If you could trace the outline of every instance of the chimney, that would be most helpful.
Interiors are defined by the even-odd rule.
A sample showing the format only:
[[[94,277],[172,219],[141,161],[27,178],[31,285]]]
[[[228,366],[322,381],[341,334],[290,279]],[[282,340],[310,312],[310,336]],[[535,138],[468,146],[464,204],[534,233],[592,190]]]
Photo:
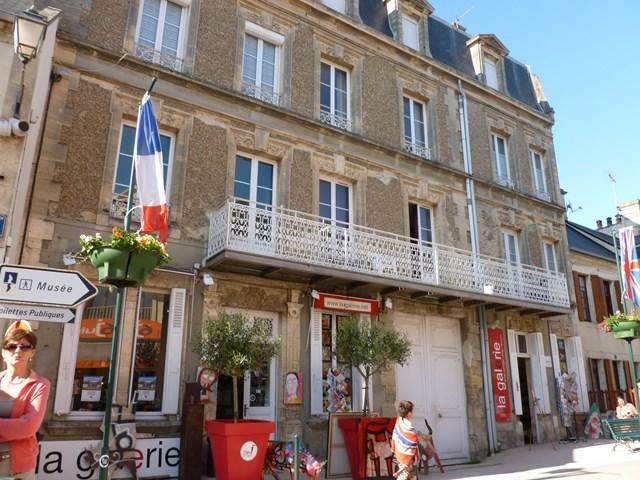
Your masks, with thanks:
[[[603,225],[602,220],[598,220],[596,221],[597,229],[599,230],[603,228]]]
[[[620,214],[616,214],[616,224],[621,224],[622,222],[622,215]]]
[[[606,217],[607,227],[612,226],[612,218],[610,217]]]

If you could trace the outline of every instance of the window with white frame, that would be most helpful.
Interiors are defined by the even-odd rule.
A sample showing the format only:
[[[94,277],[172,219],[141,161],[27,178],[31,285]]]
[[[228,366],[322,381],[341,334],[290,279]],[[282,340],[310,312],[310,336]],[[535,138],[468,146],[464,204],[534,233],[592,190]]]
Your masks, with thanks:
[[[404,136],[404,147],[406,151],[425,158],[430,158],[430,150],[427,144],[426,115],[426,109],[424,103],[407,96],[403,96],[403,114]]]
[[[516,232],[502,231],[503,242],[503,246],[505,255],[505,260],[507,260],[510,265],[518,265],[520,262],[520,258],[518,246],[518,241]]]
[[[349,72],[341,67],[323,61],[321,62],[320,83],[320,121],[351,132],[350,107],[349,78]]]
[[[131,344],[123,343],[120,350],[121,358],[132,357],[129,394],[138,404],[139,415],[177,414],[179,394],[180,373],[186,297],[186,289],[174,288],[168,294],[141,290],[127,289],[125,296],[138,294],[135,327],[137,332],[134,351]],[[104,412],[115,311],[115,293],[100,285],[97,296],[87,302],[78,312],[79,321],[64,325],[54,409],[56,415],[69,414],[79,418],[99,416]]]
[[[555,245],[550,242],[543,242],[543,246],[545,261],[545,265],[547,269],[551,272],[557,272],[557,266],[555,249]]]
[[[507,140],[503,137],[495,134],[491,134],[491,140],[492,154],[494,166],[495,169],[497,182],[503,185],[511,187],[514,185],[513,184],[510,173]]]
[[[494,89],[499,90],[498,65],[496,61],[490,58],[485,55],[483,59],[485,79],[487,85]]]
[[[181,70],[183,61],[183,54],[187,12],[184,1],[177,2],[165,0],[141,0],[138,19],[136,39],[136,55],[150,61],[175,70]]]
[[[246,29],[244,41],[242,81],[242,92],[265,102],[280,105],[280,76],[281,50],[285,37],[250,22],[246,22]]]
[[[403,44],[415,50],[419,50],[419,29],[418,22],[413,18],[407,15],[403,14],[402,17],[402,38]]]
[[[533,150],[530,152],[531,158],[531,162],[533,174],[535,193],[537,197],[547,200],[550,198],[547,189],[544,165],[544,160],[542,154]]]
[[[321,0],[322,3],[332,9],[344,14],[346,14],[346,0]]]
[[[319,216],[323,218],[325,222],[344,228],[348,228],[350,220],[350,216],[351,194],[349,186],[335,181],[321,179],[319,185]]]
[[[421,245],[431,246],[434,240],[432,213],[431,209],[413,203],[409,203],[409,212],[410,234],[411,238],[419,241]]]
[[[118,152],[118,157],[115,170],[114,181],[112,193],[112,201],[110,213],[112,217],[119,218],[123,218],[126,212],[127,200],[132,173],[134,148],[136,129],[133,125],[123,124],[121,131]],[[169,197],[170,179],[173,150],[173,137],[166,134],[161,134],[160,139],[162,151],[164,185],[167,198]],[[130,217],[135,221],[139,221],[140,217],[140,210],[135,208]],[[133,185],[135,196],[135,181]]]

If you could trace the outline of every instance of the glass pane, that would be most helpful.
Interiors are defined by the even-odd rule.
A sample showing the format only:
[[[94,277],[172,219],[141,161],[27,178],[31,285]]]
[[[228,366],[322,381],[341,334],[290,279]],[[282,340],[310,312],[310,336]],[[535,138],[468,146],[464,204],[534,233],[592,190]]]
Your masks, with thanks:
[[[323,314],[322,319],[322,346],[323,352],[322,356],[323,364],[323,410],[330,413],[351,411],[352,407],[352,378],[350,365],[342,362],[335,356],[334,351],[335,336],[340,325],[340,321],[346,317],[329,314]]]
[[[87,302],[81,322],[72,396],[72,411],[104,411],[110,361],[116,291],[105,287],[98,287],[98,295]]]
[[[160,0],[145,0],[144,4],[139,33],[138,42],[146,46],[153,48],[155,47],[156,36],[158,27],[158,20],[160,8]]]
[[[330,205],[322,204],[320,204],[319,213],[320,217],[322,218],[331,219],[331,209]]]
[[[245,40],[243,64],[243,80],[249,83],[256,84],[257,66],[257,57],[258,39],[248,34],[245,36]]]
[[[143,292],[140,299],[137,337],[135,353],[135,363],[133,375],[133,389],[137,394],[137,411],[161,411],[162,392],[166,354],[167,327],[169,315],[170,294]]]
[[[116,170],[114,190],[114,193],[128,192],[129,185],[130,185],[134,143],[135,139],[135,128],[124,124],[121,134],[120,149]]]
[[[178,45],[179,39],[179,27],[169,25],[165,25],[163,33],[162,47],[160,51],[168,53],[172,55],[177,56]]]
[[[430,210],[422,207],[419,208],[420,222],[420,240],[427,242],[432,242],[431,225],[431,219]]]
[[[250,200],[250,191],[251,169],[251,160],[238,156],[236,159],[236,164],[234,186],[234,196],[241,199]]]
[[[321,67],[321,80],[320,78],[321,84],[325,85],[330,86],[331,82],[331,67],[328,65],[322,62]]]
[[[504,155],[506,154],[506,150],[505,143],[504,139],[500,137],[496,137],[497,146],[498,152],[500,155]]]
[[[344,71],[337,68],[334,69],[335,73],[335,86],[336,90],[337,90],[345,92],[347,91],[347,72]]]
[[[269,189],[265,189],[260,187],[258,187],[257,192],[257,196],[256,201],[259,203],[267,205],[272,205],[273,203],[273,191]]]
[[[347,227],[349,222],[349,210],[338,208],[336,208],[336,212],[335,213],[336,217],[335,219],[337,223],[341,226]]]
[[[259,162],[258,167],[258,186],[265,188],[272,189],[273,185],[273,169],[274,169],[273,165],[261,162]]]
[[[270,407],[270,363],[263,364],[259,369],[250,372],[251,377],[250,382],[250,407]]]
[[[168,183],[168,177],[169,161],[171,154],[171,137],[164,135],[160,135],[160,139],[162,151],[163,163],[163,177],[165,189],[167,189]]]
[[[349,209],[349,188],[346,186],[337,184],[335,185],[336,197],[336,208]]]
[[[250,200],[250,187],[248,184],[244,184],[239,182],[235,182],[234,185],[234,196],[238,198],[246,200]]]
[[[326,112],[330,112],[331,110],[330,103],[331,91],[329,86],[321,83],[320,98],[321,111]]]
[[[346,87],[346,72],[341,71],[337,69],[335,71],[336,78],[335,79],[336,83],[335,94],[335,114],[344,118],[347,116],[347,103],[348,99]]]
[[[320,180],[320,194],[319,198],[321,204],[331,205],[331,183],[324,180]]]

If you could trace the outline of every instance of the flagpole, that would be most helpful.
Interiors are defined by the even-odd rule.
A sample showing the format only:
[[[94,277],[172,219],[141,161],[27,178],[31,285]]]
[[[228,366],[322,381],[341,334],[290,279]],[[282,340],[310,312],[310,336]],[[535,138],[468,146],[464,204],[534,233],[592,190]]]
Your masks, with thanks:
[[[123,287],[117,287],[114,316],[114,325],[112,335],[111,353],[109,369],[107,389],[105,401],[105,408],[102,444],[99,462],[99,480],[108,480],[108,469],[110,464],[109,453],[109,444],[113,403],[114,386],[117,370],[117,364],[120,335],[120,328],[122,321],[122,314],[125,290]],[[137,153],[137,147],[139,131],[138,127],[141,111],[142,101],[138,108],[138,119],[135,132],[131,171],[127,201],[123,224],[124,231],[129,231],[132,211],[131,206],[133,202],[133,191],[135,175],[135,161]],[[146,96],[150,94],[158,78],[154,76],[148,89],[143,96],[143,101]]]

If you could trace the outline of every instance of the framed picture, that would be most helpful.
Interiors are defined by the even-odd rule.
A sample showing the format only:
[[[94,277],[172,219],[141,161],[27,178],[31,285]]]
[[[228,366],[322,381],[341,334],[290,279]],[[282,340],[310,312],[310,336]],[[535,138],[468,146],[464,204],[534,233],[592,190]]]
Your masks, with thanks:
[[[303,379],[302,372],[294,372],[290,371],[285,374],[284,388],[283,403],[286,405],[298,405],[302,404],[302,391]]]

